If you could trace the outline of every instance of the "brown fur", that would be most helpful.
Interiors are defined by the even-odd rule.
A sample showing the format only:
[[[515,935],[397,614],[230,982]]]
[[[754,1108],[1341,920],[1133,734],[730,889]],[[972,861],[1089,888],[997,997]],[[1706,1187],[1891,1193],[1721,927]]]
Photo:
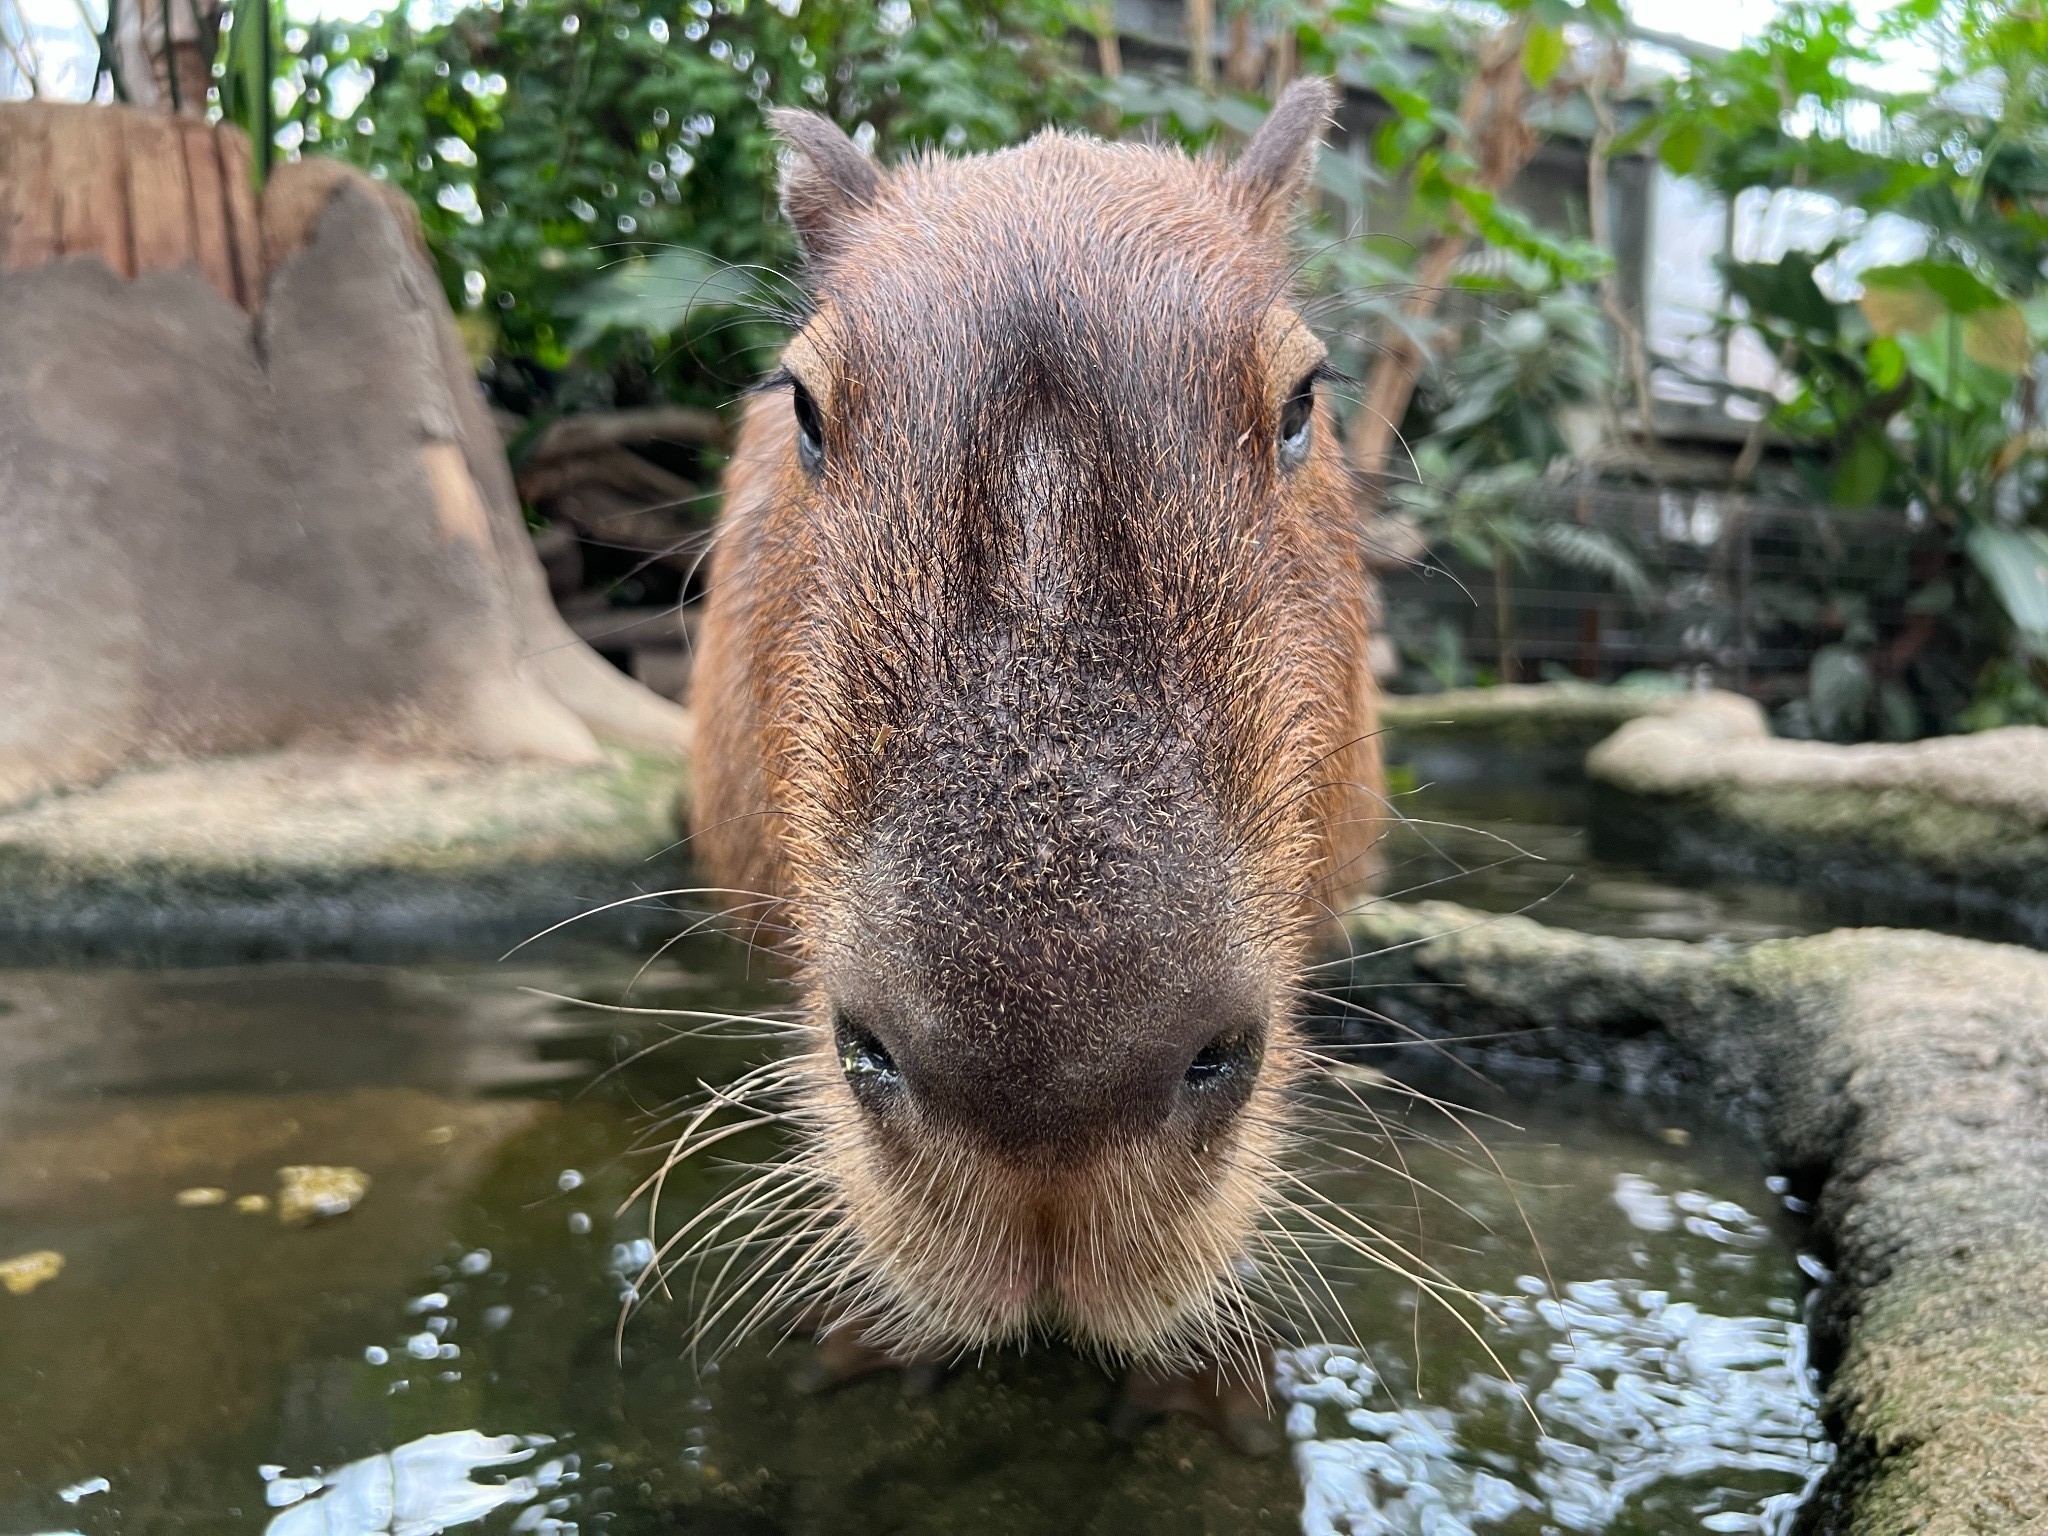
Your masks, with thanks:
[[[819,119],[782,124],[794,148],[784,198],[809,255],[816,311],[784,358],[824,420],[822,476],[800,465],[790,389],[753,399],[729,475],[697,670],[696,852],[737,905],[769,899],[787,931],[815,1041],[792,1071],[804,1140],[792,1180],[816,1215],[779,1249],[809,1264],[802,1286],[906,1353],[990,1344],[1042,1326],[1134,1358],[1216,1358],[1257,1331],[1242,1277],[1286,1147],[1298,979],[1328,904],[1361,876],[1381,813],[1359,529],[1333,418],[1320,403],[1306,462],[1283,468],[1277,447],[1284,404],[1323,353],[1288,306],[1286,230],[1330,95],[1312,81],[1293,90],[1235,167],[1052,132],[987,158],[926,158],[878,177],[847,160]],[[900,1076],[865,1101],[842,1070],[841,1048],[854,1037],[875,1042]],[[1197,1051],[1232,1049],[1228,1092],[1187,1087]]]

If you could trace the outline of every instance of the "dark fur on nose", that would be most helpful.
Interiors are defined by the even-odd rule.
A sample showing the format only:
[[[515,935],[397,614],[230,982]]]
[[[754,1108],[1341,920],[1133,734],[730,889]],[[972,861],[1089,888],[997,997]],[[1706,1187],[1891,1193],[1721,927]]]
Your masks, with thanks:
[[[1269,1025],[1261,1001],[1242,983],[1196,966],[1169,979],[1149,953],[1134,956],[1113,941],[1082,954],[1066,947],[1050,969],[1023,956],[987,957],[970,986],[941,985],[937,976],[954,974],[958,956],[928,968],[895,960],[840,966],[832,984],[834,1044],[839,1064],[862,1106],[883,1119],[910,1117],[942,1123],[1009,1154],[1076,1152],[1116,1139],[1178,1132],[1203,1145],[1242,1107],[1257,1080]]]
[[[1004,1151],[1079,1150],[1115,1139],[1179,1130],[1203,1145],[1244,1105],[1259,1074],[1276,994],[1244,959],[1223,834],[1200,786],[1198,757],[1128,702],[1136,694],[1127,677],[1078,686],[1070,675],[1041,712],[1018,708],[1007,687],[946,701],[915,725],[917,770],[876,822],[846,916],[821,966],[840,1064],[860,1101],[877,1114],[943,1122]]]

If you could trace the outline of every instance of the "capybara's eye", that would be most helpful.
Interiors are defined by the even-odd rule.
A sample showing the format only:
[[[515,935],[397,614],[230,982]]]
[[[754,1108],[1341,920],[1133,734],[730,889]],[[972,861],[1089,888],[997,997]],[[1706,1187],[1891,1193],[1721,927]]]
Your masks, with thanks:
[[[1302,379],[1283,407],[1280,430],[1279,457],[1282,468],[1292,470],[1304,462],[1308,455],[1314,424],[1315,386],[1320,372],[1313,371]]]
[[[792,381],[793,404],[797,430],[797,453],[799,464],[806,474],[816,478],[822,473],[824,464],[823,423],[816,401],[802,381]]]
[[[1189,1087],[1199,1089],[1219,1086],[1233,1078],[1247,1077],[1256,1070],[1262,1054],[1260,1033],[1254,1028],[1225,1030],[1210,1040],[1197,1054],[1185,1072],[1185,1080]]]
[[[900,1083],[900,1072],[891,1054],[876,1035],[856,1018],[842,1009],[835,1012],[834,1023],[835,1044],[839,1065],[856,1092],[866,1101],[871,1095],[892,1091]]]

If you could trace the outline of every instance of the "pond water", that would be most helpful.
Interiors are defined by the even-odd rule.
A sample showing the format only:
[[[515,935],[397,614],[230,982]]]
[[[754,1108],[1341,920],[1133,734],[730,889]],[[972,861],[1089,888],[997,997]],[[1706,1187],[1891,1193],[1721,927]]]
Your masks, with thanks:
[[[1812,891],[1751,882],[1725,881],[1680,884],[1640,868],[1595,858],[1587,829],[1592,797],[1600,792],[1579,772],[1580,751],[1528,751],[1396,738],[1389,753],[1389,798],[1403,819],[1385,841],[1385,893],[1401,899],[1450,901],[1485,911],[1524,914],[1547,924],[1621,937],[1746,942],[1826,931],[1843,919]]]
[[[239,1532],[302,1536],[530,1531],[748,1533],[1506,1533],[1778,1530],[1827,1457],[1805,1359],[1797,1230],[1753,1157],[1677,1107],[1553,1084],[1535,1090],[1459,1076],[1402,1084],[1358,1064],[1324,1083],[1317,1187],[1457,1289],[1443,1306],[1382,1269],[1326,1253],[1322,1272],[1345,1321],[1284,1351],[1276,1364],[1286,1453],[1248,1459],[1191,1421],[1167,1420],[1127,1440],[1110,1432],[1115,1380],[1058,1348],[967,1364],[935,1384],[877,1375],[822,1394],[797,1390],[809,1344],[753,1339],[702,1372],[683,1357],[688,1305],[655,1298],[617,1335],[621,1298],[645,1251],[646,1212],[618,1209],[647,1166],[659,1107],[764,1057],[761,1040],[666,1036],[661,1020],[583,1008],[565,999],[737,1012],[776,1001],[739,949],[707,938],[652,963],[627,948],[564,948],[508,961],[0,970],[0,1262],[0,1377],[0,1535]],[[685,1166],[668,1184],[665,1224],[729,1188],[730,1168]],[[295,1187],[355,1208],[303,1226],[279,1220],[279,1200]],[[720,1149],[741,1162],[774,1152],[768,1132],[748,1132]]]

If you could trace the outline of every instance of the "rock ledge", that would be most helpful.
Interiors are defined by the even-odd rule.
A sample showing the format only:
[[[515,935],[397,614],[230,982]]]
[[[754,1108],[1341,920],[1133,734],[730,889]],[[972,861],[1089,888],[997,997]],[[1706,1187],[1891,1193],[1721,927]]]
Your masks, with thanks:
[[[1427,1031],[1507,1037],[1494,1051],[1612,1078],[1681,1087],[1754,1128],[1777,1166],[1816,1197],[1816,1246],[1834,1269],[1817,1319],[1816,1358],[1830,1368],[1828,1407],[1843,1453],[1799,1529],[1813,1536],[1990,1536],[2048,1531],[2048,955],[1927,933],[1866,929],[1758,944],[1749,950],[1587,936],[1440,904],[1382,907],[1353,922],[1357,984],[1372,987],[1371,1003]]]
[[[614,749],[599,766],[381,758],[288,751],[130,771],[88,791],[49,795],[0,816],[0,949],[49,953],[227,944],[241,953],[293,952],[425,937],[428,930],[533,928],[597,903],[655,887],[661,858],[679,840],[677,810],[688,772],[674,759]]]
[[[1729,694],[1692,696],[1668,714],[1631,721],[1587,755],[1586,772],[1617,794],[1598,797],[1593,831],[1596,850],[1678,871],[1812,885],[1871,900],[1888,918],[1954,924],[2039,944],[2048,942],[2048,728],[2020,727],[1899,744],[1835,745],[1773,738],[1757,705]]]

